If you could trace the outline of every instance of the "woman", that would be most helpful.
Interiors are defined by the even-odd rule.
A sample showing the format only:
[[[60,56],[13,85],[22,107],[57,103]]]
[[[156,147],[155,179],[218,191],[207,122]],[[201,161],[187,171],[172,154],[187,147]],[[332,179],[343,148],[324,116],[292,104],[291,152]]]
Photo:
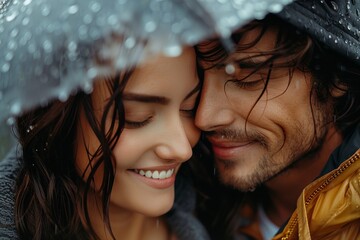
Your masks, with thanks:
[[[194,48],[184,48],[181,55],[177,57],[158,56],[136,67],[95,82],[93,91],[90,95],[80,91],[65,102],[56,101],[45,107],[38,108],[20,117],[17,122],[19,138],[22,148],[21,171],[17,178],[15,209],[16,228],[20,238],[27,239],[181,239],[183,235],[176,226],[176,213],[172,210],[169,222],[162,216],[172,208],[174,201],[174,188],[175,178],[182,164],[192,156],[192,149],[199,139],[200,131],[194,126],[193,117],[200,88],[200,84],[196,69]],[[194,218],[190,218],[199,233],[195,233],[197,240],[201,236],[206,236]]]

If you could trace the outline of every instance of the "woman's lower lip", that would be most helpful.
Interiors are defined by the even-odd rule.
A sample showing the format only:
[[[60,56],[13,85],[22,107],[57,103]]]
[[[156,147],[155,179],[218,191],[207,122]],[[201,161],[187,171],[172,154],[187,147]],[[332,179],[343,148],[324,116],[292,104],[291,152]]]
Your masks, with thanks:
[[[129,174],[130,174],[140,181],[153,188],[160,189],[166,189],[170,187],[174,186],[175,180],[175,171],[171,177],[163,179],[156,179],[148,178],[137,173],[132,170],[128,170]]]

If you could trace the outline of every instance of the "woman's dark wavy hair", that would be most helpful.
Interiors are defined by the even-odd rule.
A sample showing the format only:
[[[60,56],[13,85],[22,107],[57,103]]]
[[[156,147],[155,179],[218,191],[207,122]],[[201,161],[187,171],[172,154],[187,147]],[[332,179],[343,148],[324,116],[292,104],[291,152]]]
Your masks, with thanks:
[[[344,135],[348,134],[360,121],[360,66],[343,56],[334,52],[316,40],[270,13],[265,19],[252,21],[231,36],[236,46],[236,51],[240,52],[248,49],[257,44],[269,28],[275,27],[277,31],[277,36],[275,48],[267,52],[259,52],[257,56],[266,56],[267,60],[250,73],[252,74],[261,69],[266,69],[268,74],[265,80],[264,88],[257,100],[266,92],[266,87],[271,78],[272,70],[278,68],[288,69],[290,83],[294,70],[298,69],[304,72],[310,72],[313,78],[311,91],[316,93],[317,100],[321,102],[331,101],[333,105],[333,113],[336,118],[335,125]],[[245,194],[222,186],[212,175],[213,163],[209,159],[198,162],[197,169],[207,169],[197,176],[202,177],[198,185],[201,193],[198,205],[198,215],[206,225],[213,239],[230,239],[239,221],[236,216]],[[203,42],[196,49],[198,61],[208,67],[202,71],[215,67],[227,60],[230,54],[225,49],[220,41],[216,42]],[[259,34],[249,44],[239,44],[244,34],[253,29],[260,29]],[[332,97],[331,93],[334,88],[344,93],[338,97]],[[207,50],[203,51],[201,46],[207,46]],[[286,61],[282,60],[286,57]]]
[[[119,73],[114,77],[105,80],[111,94],[100,120],[94,114],[91,94],[79,92],[64,102],[56,100],[44,107],[40,107],[17,118],[17,127],[18,137],[23,150],[22,163],[23,168],[17,179],[15,211],[16,226],[21,239],[98,239],[91,224],[87,204],[89,192],[94,191],[91,186],[94,180],[95,173],[101,170],[103,178],[101,188],[102,211],[106,227],[111,231],[109,219],[109,200],[115,174],[112,150],[119,138],[124,127],[124,107],[122,101],[122,93],[134,69],[129,69]],[[101,144],[94,154],[88,151],[89,163],[86,171],[87,177],[83,179],[85,175],[79,176],[75,164],[76,134],[78,126],[80,109],[84,112],[85,117]],[[111,119],[111,124],[105,127],[106,119]]]

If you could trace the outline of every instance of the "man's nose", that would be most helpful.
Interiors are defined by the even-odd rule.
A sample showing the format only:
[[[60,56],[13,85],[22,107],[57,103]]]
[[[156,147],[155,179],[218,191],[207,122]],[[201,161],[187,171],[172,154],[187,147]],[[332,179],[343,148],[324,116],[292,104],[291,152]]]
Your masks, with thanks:
[[[195,125],[204,131],[213,131],[227,126],[231,124],[234,120],[234,113],[232,109],[231,104],[226,94],[225,89],[224,82],[220,80],[215,76],[210,74],[205,73],[203,86],[199,103],[195,118]]]

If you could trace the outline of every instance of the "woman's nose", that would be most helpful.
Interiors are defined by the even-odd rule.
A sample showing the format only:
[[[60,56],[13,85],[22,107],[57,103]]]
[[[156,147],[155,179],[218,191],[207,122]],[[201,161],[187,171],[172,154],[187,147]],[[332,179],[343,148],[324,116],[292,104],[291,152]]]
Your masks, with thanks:
[[[159,158],[169,160],[173,160],[177,161],[182,162],[189,160],[192,155],[192,147],[189,139],[186,133],[186,131],[182,122],[179,118],[177,121],[169,121],[162,131],[159,135],[160,143],[156,147],[155,151]]]

